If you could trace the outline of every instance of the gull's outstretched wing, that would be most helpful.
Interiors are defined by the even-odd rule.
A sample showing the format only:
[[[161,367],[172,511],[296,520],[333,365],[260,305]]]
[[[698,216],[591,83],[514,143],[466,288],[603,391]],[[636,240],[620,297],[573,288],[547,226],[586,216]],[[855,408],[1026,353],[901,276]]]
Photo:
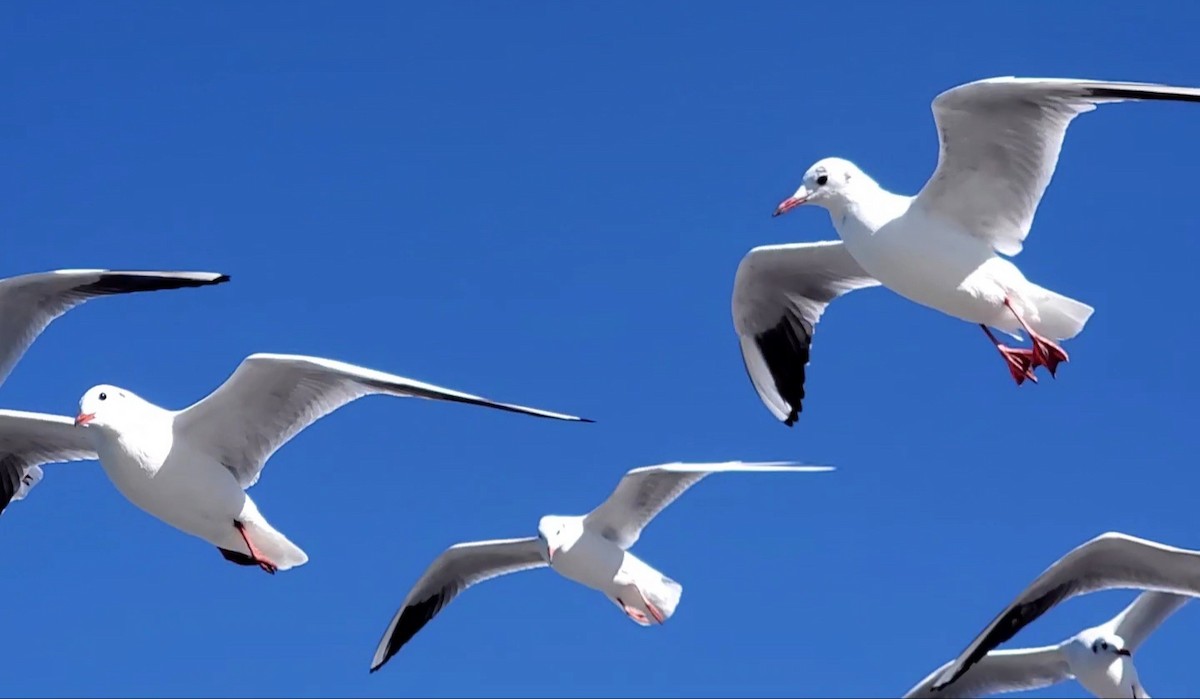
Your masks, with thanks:
[[[728,462],[724,463],[675,463],[637,468],[627,472],[608,499],[584,518],[584,526],[628,550],[636,542],[645,526],[660,512],[690,487],[709,475],[720,472],[817,472],[832,471],[832,467],[792,465],[786,462],[759,463]]]
[[[953,661],[947,663],[931,673],[904,695],[904,699],[915,699],[983,697],[994,694],[1037,689],[1072,679],[1069,666],[1058,645],[1035,648],[991,651],[952,685],[938,692],[931,688],[938,676],[949,668]]]
[[[481,397],[334,360],[300,355],[255,354],[246,358],[226,381],[206,398],[175,414],[176,434],[210,453],[235,474],[244,489],[254,485],[270,455],[307,426],[340,407],[364,396],[375,394],[443,400],[470,404],[541,417],[572,421],[588,421],[578,417],[511,404],[495,402]]]
[[[1191,600],[1190,596],[1164,592],[1151,591],[1142,593],[1128,606],[1105,625],[1107,630],[1123,639],[1129,651],[1134,652],[1163,622]]]
[[[410,591],[381,638],[373,658],[370,671],[376,671],[459,594],[471,586],[495,577],[547,565],[544,556],[545,547],[538,538],[530,538],[484,541],[456,544],[445,551],[434,561]]]
[[[42,478],[42,465],[50,463],[97,459],[88,434],[84,429],[76,427],[73,420],[63,416],[0,409],[0,513],[12,502],[23,499]]]
[[[0,383],[4,380],[29,347],[51,322],[73,308],[93,298],[100,296],[213,285],[229,281],[228,275],[209,272],[80,270],[59,270],[50,272],[24,275],[0,280]]]
[[[1094,109],[1098,104],[1131,100],[1162,100],[1200,102],[1200,89],[1144,83],[1068,79],[999,77],[963,84],[937,95],[932,104],[940,141],[937,169],[913,203],[932,215],[949,220],[992,245],[1000,253],[1013,256],[1022,250],[1038,205],[1054,173],[1067,128],[1074,117]]]
[[[1104,589],[1129,588],[1168,592],[1191,596],[1200,595],[1200,552],[1173,547],[1111,531],[1099,536],[1072,550],[1048,568],[1002,612],[986,628],[934,682],[935,691],[953,683],[993,649],[1013,637],[1023,628],[1060,603],[1075,596]]]
[[[736,273],[732,304],[734,326],[739,338],[745,368],[761,400],[775,416],[789,426],[793,425],[802,409],[806,371],[815,327],[826,307],[835,298],[852,290],[879,285],[858,264],[839,241],[755,247],[743,258]]]

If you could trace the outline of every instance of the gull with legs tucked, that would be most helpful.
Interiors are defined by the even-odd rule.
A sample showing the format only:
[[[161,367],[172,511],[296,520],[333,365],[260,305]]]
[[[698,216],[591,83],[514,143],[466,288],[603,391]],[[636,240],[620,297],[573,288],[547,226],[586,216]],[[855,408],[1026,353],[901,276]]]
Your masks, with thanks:
[[[499,402],[335,360],[298,355],[254,354],[245,359],[224,384],[200,401],[178,412],[162,408],[125,389],[109,385],[94,386],[83,395],[75,425],[82,426],[110,481],[132,503],[171,526],[215,545],[227,560],[242,565],[255,565],[270,573],[306,563],[307,555],[267,522],[245,490],[256,483],[269,457],[305,427],[340,407],[362,397],[375,394],[453,401],[559,420],[591,422],[578,417]]]
[[[1111,531],[1078,546],[1049,567],[979,634],[957,658],[919,685],[944,695],[954,695],[958,680],[975,687],[970,675],[979,663],[988,663],[997,672],[1005,672],[1002,661],[985,661],[991,651],[1057,605],[1077,595],[1109,589],[1139,589],[1194,597],[1200,594],[1200,551],[1182,549]],[[1057,648],[1068,663],[1068,671],[1096,696],[1146,696],[1134,669],[1131,656],[1134,646],[1174,610],[1168,601],[1149,599],[1142,608],[1137,604],[1094,634],[1086,631]],[[1039,664],[1053,661],[1049,654],[1036,657]],[[1047,666],[1029,667],[1030,672],[1047,673]]]
[[[819,160],[805,173],[802,185],[776,208],[775,216],[809,203],[826,209],[841,240],[760,247],[749,252],[738,268],[733,296],[733,316],[746,368],[760,397],[775,416],[790,426],[796,421],[804,396],[804,379],[815,325],[829,302],[848,291],[882,284],[907,299],[982,327],[997,349],[1017,384],[1037,380],[1033,369],[1043,365],[1052,375],[1069,356],[1056,342],[1077,336],[1093,312],[1091,307],[1027,280],[1007,258],[1021,251],[1039,203],[1053,175],[1068,125],[1075,117],[1103,103],[1136,100],[1200,101],[1200,89],[1149,84],[1066,79],[1001,77],[968,83],[939,94],[932,104],[941,148],[935,172],[916,197],[889,193],[854,164],[838,157]],[[1017,348],[1000,343],[992,328],[1017,338],[1028,333],[1032,348]]]
[[[543,516],[538,524],[538,537],[461,543],[452,546],[435,559],[408,594],[382,636],[371,663],[371,673],[379,669],[460,593],[475,584],[503,575],[546,566],[569,579],[602,593],[638,625],[662,624],[673,615],[682,593],[682,586],[629,552],[651,520],[685,491],[710,474],[721,472],[821,472],[834,470],[829,467],[771,463],[728,462],[724,463],[676,463],[636,468],[626,473],[608,500],[585,516]]]
[[[1056,645],[1032,648],[992,650],[950,686],[940,691],[933,691],[932,684],[952,663],[938,668],[904,695],[905,699],[941,697],[980,697],[994,694],[1036,689],[1076,679],[1097,697],[1107,696],[1106,692],[1115,692],[1114,696],[1141,698],[1148,697],[1133,664],[1133,653],[1165,620],[1190,600],[1189,596],[1154,591],[1142,593],[1117,616],[1100,625],[1086,629]]]

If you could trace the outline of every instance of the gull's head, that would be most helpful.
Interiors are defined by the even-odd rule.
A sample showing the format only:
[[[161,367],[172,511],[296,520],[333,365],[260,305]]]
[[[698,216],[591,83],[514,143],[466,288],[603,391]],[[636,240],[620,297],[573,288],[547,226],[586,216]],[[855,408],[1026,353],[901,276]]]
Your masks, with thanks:
[[[802,183],[795,193],[781,202],[772,216],[778,216],[805,204],[813,204],[828,209],[840,208],[848,200],[853,197],[854,191],[861,185],[872,181],[856,166],[848,160],[833,157],[820,160],[808,169],[804,176]]]
[[[1118,661],[1130,659],[1132,654],[1123,638],[1102,627],[1095,627],[1081,632],[1065,644],[1064,649],[1072,663],[1084,668],[1091,668],[1096,671],[1104,671]]]
[[[1107,656],[1114,658],[1119,657],[1131,657],[1132,653],[1126,646],[1124,640],[1118,636],[1112,635],[1103,635],[1091,641],[1090,650],[1092,654],[1102,657]]]
[[[130,414],[136,414],[144,403],[140,398],[128,391],[112,385],[98,385],[88,390],[80,400],[79,413],[75,420],[76,426],[86,426],[92,428],[105,428],[118,429],[129,420]]]
[[[1132,654],[1124,639],[1103,626],[1085,630],[1066,643],[1063,648],[1071,670],[1081,684],[1097,696],[1112,696],[1113,688],[1128,688],[1139,681],[1132,660]]]
[[[582,532],[582,526],[580,518],[549,515],[541,518],[538,525],[538,535],[546,547],[546,562],[553,564],[554,557],[560,552],[571,548]]]

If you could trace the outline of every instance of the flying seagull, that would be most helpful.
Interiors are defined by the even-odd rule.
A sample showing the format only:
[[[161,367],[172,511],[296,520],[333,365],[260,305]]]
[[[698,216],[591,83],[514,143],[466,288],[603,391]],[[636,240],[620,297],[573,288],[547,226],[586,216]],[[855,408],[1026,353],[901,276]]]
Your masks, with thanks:
[[[906,699],[929,699],[935,697],[979,697],[993,694],[1036,689],[1075,679],[1097,697],[1118,696],[1139,699],[1148,697],[1133,664],[1133,654],[1154,630],[1192,598],[1163,592],[1143,592],[1117,616],[1100,625],[1086,629],[1057,645],[1009,650],[992,650],[950,686],[940,691],[932,690],[933,682],[952,665],[948,663],[933,672],[904,695]]]
[[[1177,548],[1120,533],[1110,532],[1099,536],[1072,550],[1049,567],[992,621],[955,660],[940,670],[930,685],[932,690],[954,689],[955,683],[998,646],[1012,638],[1022,629],[1057,605],[1075,596],[1097,591],[1120,588],[1165,592],[1192,597],[1200,595],[1200,551]],[[1104,684],[1095,664],[1085,666],[1087,671],[1074,673],[1089,690],[1105,697],[1118,690],[1122,697],[1130,687]],[[1100,648],[1122,656],[1132,651],[1133,639],[1116,632],[1117,640],[1099,635],[1103,643],[1116,642],[1116,650]],[[1137,685],[1131,663],[1126,663],[1118,671],[1107,675],[1115,681],[1124,678]],[[1147,619],[1136,619],[1132,613],[1130,625],[1135,628],[1145,623],[1149,630],[1154,628],[1152,609],[1147,611]],[[1082,661],[1072,659],[1072,670],[1084,668],[1075,664]],[[1148,631],[1130,634],[1144,637]],[[1098,637],[1090,637],[1086,642],[1094,643]],[[1069,653],[1080,649],[1075,644]]]
[[[777,216],[809,203],[827,209],[841,240],[760,247],[751,250],[738,267],[732,303],[733,319],[748,374],[765,404],[778,419],[791,426],[803,407],[805,373],[815,326],[828,303],[849,291],[882,284],[905,298],[982,327],[995,345],[1017,384],[1037,380],[1033,369],[1044,365],[1052,376],[1069,355],[1055,342],[1076,337],[1092,314],[1092,307],[1033,283],[1007,258],[1021,252],[1038,204],[1054,172],[1067,127],[1075,117],[1103,103],[1136,100],[1200,101],[1200,88],[1069,79],[998,77],[960,85],[940,94],[932,104],[940,141],[939,161],[931,178],[915,197],[889,193],[850,161],[837,158],[821,159],[805,173],[802,185],[774,211]],[[992,328],[1019,338],[1022,331],[1030,336],[1032,348],[1009,347],[995,338]]]
[[[454,598],[472,585],[503,575],[547,565],[566,578],[602,593],[638,625],[662,624],[673,615],[681,596],[683,587],[629,552],[651,520],[692,485],[714,472],[820,472],[833,470],[829,467],[768,463],[729,462],[725,463],[676,463],[636,468],[626,473],[613,493],[601,506],[584,516],[545,516],[539,521],[537,537],[459,543],[444,551],[431,565],[412,588],[382,636],[372,660],[371,673],[379,669]]]
[[[452,401],[566,421],[588,421],[574,416],[503,403],[331,359],[298,355],[253,354],[216,390],[200,401],[178,412],[161,408],[126,389],[101,384],[88,390],[81,399],[76,432],[86,434],[113,486],[138,507],[176,528],[215,545],[227,560],[243,565],[256,565],[270,573],[306,563],[307,555],[268,523],[245,491],[256,483],[269,457],[305,427],[342,406],[367,395],[378,394]]]

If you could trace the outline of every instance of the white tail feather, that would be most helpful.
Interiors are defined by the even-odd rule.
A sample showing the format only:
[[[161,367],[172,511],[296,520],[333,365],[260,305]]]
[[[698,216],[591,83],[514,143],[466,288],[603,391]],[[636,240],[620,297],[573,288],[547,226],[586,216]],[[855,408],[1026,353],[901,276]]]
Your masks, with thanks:
[[[663,575],[660,584],[651,586],[646,592],[647,598],[664,614],[664,621],[673,615],[681,598],[683,588],[681,584]]]
[[[1071,339],[1081,332],[1094,311],[1093,307],[1044,288],[1037,285],[1029,295],[1029,299],[1036,308],[1038,317],[1037,321],[1030,324],[1034,331],[1052,340],[1062,340]]]
[[[281,571],[302,565],[308,561],[307,554],[264,520],[246,522],[247,535],[261,554],[277,567]]]

